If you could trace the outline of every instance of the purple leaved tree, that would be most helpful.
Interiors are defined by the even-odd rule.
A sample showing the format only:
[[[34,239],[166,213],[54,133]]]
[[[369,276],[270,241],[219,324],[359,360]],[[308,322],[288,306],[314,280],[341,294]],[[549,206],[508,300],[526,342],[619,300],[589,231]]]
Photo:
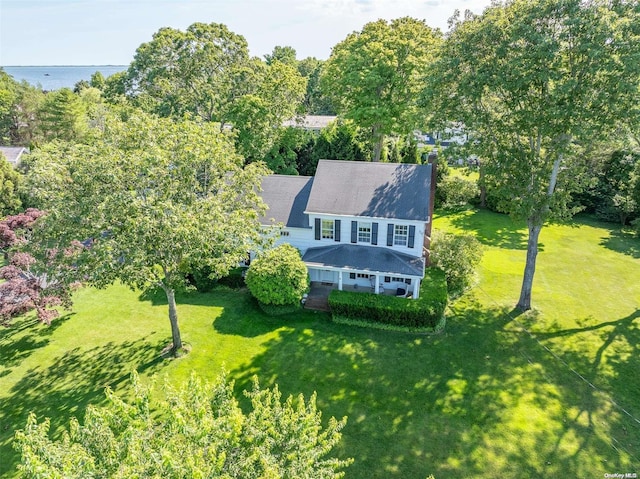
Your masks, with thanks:
[[[11,319],[34,310],[40,322],[48,324],[60,314],[56,307],[71,308],[71,294],[74,284],[69,281],[69,275],[64,273],[72,269],[68,260],[84,246],[79,241],[63,251],[48,250],[42,255],[35,255],[29,252],[29,243],[35,222],[46,213],[36,209],[29,209],[17,215],[7,217],[0,222],[0,249],[4,254],[7,262],[0,270],[0,279],[4,280],[0,285],[0,324],[8,326]]]

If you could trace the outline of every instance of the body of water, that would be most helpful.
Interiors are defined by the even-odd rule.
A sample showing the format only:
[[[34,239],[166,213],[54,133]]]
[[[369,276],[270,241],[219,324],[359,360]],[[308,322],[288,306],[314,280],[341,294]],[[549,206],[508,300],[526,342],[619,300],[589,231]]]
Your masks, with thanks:
[[[113,74],[126,70],[128,65],[96,65],[94,66],[4,66],[1,68],[18,82],[24,80],[33,85],[47,91],[54,90],[66,87],[72,89],[78,81],[83,80],[89,81],[93,73],[100,71],[105,78]]]

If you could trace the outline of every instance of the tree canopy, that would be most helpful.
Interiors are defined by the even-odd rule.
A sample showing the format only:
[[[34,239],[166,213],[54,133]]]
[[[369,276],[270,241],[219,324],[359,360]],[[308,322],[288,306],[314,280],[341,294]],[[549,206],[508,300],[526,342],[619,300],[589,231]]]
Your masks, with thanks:
[[[406,17],[390,21],[380,20],[366,24],[360,32],[354,32],[333,48],[332,53],[322,72],[321,84],[324,92],[330,96],[338,112],[346,118],[351,119],[359,126],[371,131],[373,160],[379,162],[385,135],[393,133],[406,134],[422,123],[419,119],[418,99],[423,86],[423,77],[435,55],[440,39],[440,32],[431,28],[423,21]]]
[[[475,145],[485,164],[484,181],[496,196],[500,209],[528,221],[529,235],[526,264],[518,307],[524,311],[531,308],[531,293],[540,231],[546,220],[566,218],[576,211],[570,207],[570,194],[579,187],[581,169],[576,152],[588,146],[594,136],[606,134],[616,123],[627,106],[638,77],[637,44],[631,49],[626,40],[631,16],[638,17],[628,2],[564,0],[513,1],[492,4],[481,16],[469,16],[455,24],[444,45],[438,60],[429,71],[426,92],[427,106],[442,118],[459,121],[473,134]]]
[[[24,477],[107,478],[158,477],[174,479],[181,478],[302,478],[335,479],[345,476],[342,470],[353,461],[327,457],[339,441],[347,418],[339,421],[332,417],[324,428],[314,395],[307,402],[302,395],[283,400],[277,385],[272,389],[261,389],[255,378],[252,390],[245,393],[252,405],[246,414],[234,398],[232,384],[223,374],[213,385],[205,384],[193,374],[184,388],[176,390],[165,384],[166,400],[154,402],[149,389],[141,385],[137,375],[133,374],[134,395],[126,402],[110,390],[106,389],[107,405],[102,407],[88,406],[82,425],[74,418],[61,440],[53,441],[49,438],[50,421],[46,419],[39,424],[33,413],[29,418],[25,429],[17,432],[15,445],[22,455],[22,463],[18,466]]]
[[[99,288],[117,280],[138,289],[161,288],[167,295],[174,353],[182,348],[174,293],[183,286],[185,269],[191,265],[209,268],[217,276],[222,276],[246,257],[247,252],[262,240],[259,229],[258,216],[264,207],[258,193],[260,178],[268,171],[259,164],[243,167],[242,159],[234,153],[232,140],[214,124],[189,121],[178,122],[141,115],[132,115],[124,122],[113,117],[106,122],[104,138],[89,145],[50,144],[35,152],[29,176],[29,188],[34,201],[49,212],[44,219],[42,242],[50,248],[61,248],[76,239],[86,242],[90,245],[72,259],[77,277]]]

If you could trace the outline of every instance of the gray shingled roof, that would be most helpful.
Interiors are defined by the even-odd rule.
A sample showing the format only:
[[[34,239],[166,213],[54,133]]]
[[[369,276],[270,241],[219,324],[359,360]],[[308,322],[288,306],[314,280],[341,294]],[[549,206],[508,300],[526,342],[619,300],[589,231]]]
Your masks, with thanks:
[[[20,158],[23,153],[28,152],[28,149],[24,147],[12,147],[0,146],[0,151],[9,162],[15,167],[20,163]]]
[[[320,160],[316,173],[306,212],[313,213],[427,221],[429,217],[429,203],[432,166],[422,165],[326,160]]]
[[[422,277],[424,273],[424,258],[419,258],[398,252],[387,248],[368,246],[344,244],[330,246],[310,248],[305,252],[302,259],[309,266],[345,268],[360,271],[367,271],[403,275],[417,276]]]
[[[271,219],[278,223],[283,223],[286,227],[310,228],[308,217],[304,212],[306,207],[313,182],[313,177],[279,175],[271,175],[263,178],[262,183],[262,191],[261,195],[263,200],[267,205],[268,209],[264,217],[260,218],[261,224],[267,225],[271,224]]]
[[[284,121],[282,126],[289,127],[295,127],[304,128],[310,130],[320,130],[326,127],[337,118],[336,116],[324,115],[307,115],[301,118],[296,118]]]

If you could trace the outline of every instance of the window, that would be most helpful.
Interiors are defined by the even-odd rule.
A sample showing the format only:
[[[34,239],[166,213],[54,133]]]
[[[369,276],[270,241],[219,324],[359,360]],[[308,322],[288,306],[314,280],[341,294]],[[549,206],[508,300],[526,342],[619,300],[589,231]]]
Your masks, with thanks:
[[[357,273],[357,278],[361,278],[368,279],[370,278],[370,275],[369,274],[365,274]]]
[[[407,246],[408,234],[408,226],[404,225],[395,225],[394,234],[394,240],[393,244],[397,246]]]
[[[289,231],[281,230],[280,232],[280,236],[281,236],[285,237],[290,236],[290,232]]]
[[[349,273],[349,278],[352,279],[356,279],[356,273]]]
[[[371,243],[371,223],[358,222],[358,243]]]
[[[324,220],[324,218],[321,222],[321,238],[324,239],[334,239],[334,221],[332,220]]]

